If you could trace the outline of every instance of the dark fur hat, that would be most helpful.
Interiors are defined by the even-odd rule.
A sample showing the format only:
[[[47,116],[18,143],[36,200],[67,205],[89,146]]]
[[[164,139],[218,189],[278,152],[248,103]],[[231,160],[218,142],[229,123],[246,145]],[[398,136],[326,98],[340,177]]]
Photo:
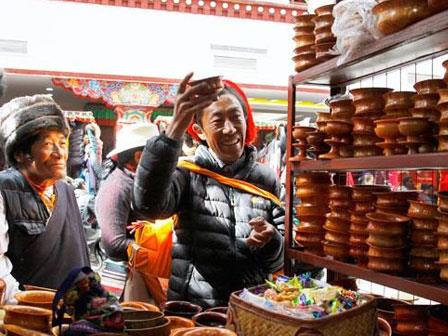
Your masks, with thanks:
[[[0,141],[5,153],[6,158],[9,163],[14,163],[14,154],[18,146],[41,130],[46,129],[57,129],[67,135],[69,134],[69,126],[62,110],[54,101],[50,95],[35,95],[16,98],[5,104],[0,109]]]

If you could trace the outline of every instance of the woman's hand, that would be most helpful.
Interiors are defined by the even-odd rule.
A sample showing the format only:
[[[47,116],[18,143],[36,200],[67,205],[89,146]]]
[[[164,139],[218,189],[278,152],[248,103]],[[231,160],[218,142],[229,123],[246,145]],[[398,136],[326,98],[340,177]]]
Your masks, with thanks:
[[[253,246],[261,248],[267,244],[271,240],[275,233],[275,229],[273,225],[269,223],[262,217],[257,217],[250,220],[248,224],[252,226],[252,230],[249,236],[246,240],[247,246]]]
[[[181,82],[176,96],[176,102],[175,102],[173,118],[165,133],[167,137],[180,142],[188,127],[194,118],[195,114],[202,110],[217,100],[218,91],[211,93],[209,86],[205,81],[193,86],[188,86],[189,82],[193,75],[193,73],[189,73]]]

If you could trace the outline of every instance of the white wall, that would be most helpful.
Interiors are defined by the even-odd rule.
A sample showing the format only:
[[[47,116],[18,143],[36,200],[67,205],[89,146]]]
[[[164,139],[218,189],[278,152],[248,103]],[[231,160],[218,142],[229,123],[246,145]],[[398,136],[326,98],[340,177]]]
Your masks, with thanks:
[[[107,74],[128,75],[170,78],[181,78],[189,71],[194,70],[199,77],[215,74],[222,74],[238,82],[287,86],[288,76],[294,72],[291,58],[294,47],[292,39],[293,30],[290,24],[241,19],[232,19],[215,16],[195,15],[172,12],[44,0],[1,0],[0,5],[0,39],[28,40],[28,55],[13,55],[0,52],[0,67]],[[213,65],[214,53],[218,55],[257,58],[257,70],[253,71],[215,69]],[[262,49],[267,49],[267,54],[235,53],[231,54],[210,49],[210,43]]]

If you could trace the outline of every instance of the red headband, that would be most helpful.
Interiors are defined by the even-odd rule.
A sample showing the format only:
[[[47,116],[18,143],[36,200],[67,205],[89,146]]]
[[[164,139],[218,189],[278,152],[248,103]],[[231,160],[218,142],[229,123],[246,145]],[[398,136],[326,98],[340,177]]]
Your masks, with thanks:
[[[224,86],[233,89],[237,93],[239,97],[242,101],[247,112],[246,121],[247,126],[246,131],[245,144],[248,145],[252,143],[255,140],[257,133],[256,127],[254,122],[252,110],[245,94],[239,86],[235,83],[231,81],[227,80],[223,80]],[[199,142],[201,141],[197,133],[193,128],[194,120],[189,126],[187,131],[193,139]]]

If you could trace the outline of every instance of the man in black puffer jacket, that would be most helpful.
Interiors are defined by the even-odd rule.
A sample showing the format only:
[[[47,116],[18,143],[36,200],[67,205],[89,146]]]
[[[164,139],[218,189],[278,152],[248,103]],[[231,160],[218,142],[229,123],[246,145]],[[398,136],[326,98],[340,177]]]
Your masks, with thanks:
[[[134,198],[135,206],[152,218],[165,218],[178,213],[179,220],[175,233],[172,255],[172,275],[170,279],[168,294],[168,300],[186,300],[207,307],[226,305],[231,292],[262,283],[272,273],[283,267],[283,238],[276,228],[284,223],[284,209],[268,199],[224,185],[211,178],[177,166],[182,145],[181,140],[188,127],[191,135],[205,143],[198,147],[193,161],[196,165],[223,175],[248,182],[278,196],[279,186],[275,174],[267,167],[256,162],[256,149],[248,144],[253,141],[256,135],[250,107],[244,94],[235,83],[225,80],[225,87],[211,87],[208,82],[189,85],[191,74],[180,83],[173,120],[166,133],[150,139],[146,146],[139,165],[134,186]]]

